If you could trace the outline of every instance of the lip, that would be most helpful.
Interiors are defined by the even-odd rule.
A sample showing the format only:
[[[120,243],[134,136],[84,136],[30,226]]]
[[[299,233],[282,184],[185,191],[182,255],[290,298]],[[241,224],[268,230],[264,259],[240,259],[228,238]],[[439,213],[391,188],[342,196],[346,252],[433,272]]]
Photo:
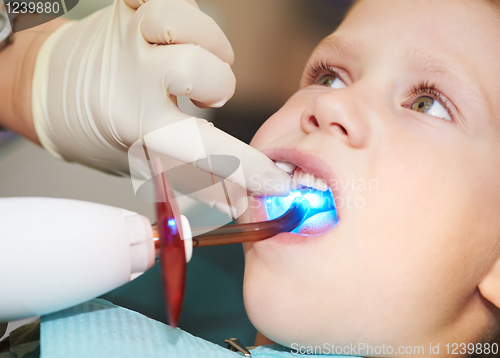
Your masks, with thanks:
[[[312,174],[321,179],[326,180],[328,187],[331,189],[334,200],[341,195],[338,189],[338,185],[334,185],[337,181],[332,169],[325,161],[318,156],[312,153],[300,150],[296,148],[270,148],[262,150],[262,152],[274,161],[284,161],[292,163],[306,172]]]
[[[326,180],[329,188],[331,189],[334,199],[340,195],[336,182],[336,178],[331,167],[322,159],[316,155],[312,153],[300,150],[296,148],[268,148],[261,151],[271,159],[275,161],[284,161],[292,163],[306,172],[313,174],[318,178]],[[327,232],[319,235],[309,236],[292,233],[284,232],[268,239],[254,244],[259,246],[268,242],[289,245],[301,245],[319,240],[327,234]],[[337,208],[337,214],[340,220],[339,208]]]

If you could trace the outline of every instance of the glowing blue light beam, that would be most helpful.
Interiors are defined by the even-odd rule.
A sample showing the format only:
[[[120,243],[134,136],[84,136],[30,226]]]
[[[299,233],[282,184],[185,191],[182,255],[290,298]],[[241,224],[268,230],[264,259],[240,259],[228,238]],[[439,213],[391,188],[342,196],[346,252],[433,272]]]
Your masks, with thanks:
[[[177,225],[175,219],[170,219],[167,221],[167,225],[171,228],[173,234],[176,234],[178,229],[177,230]]]
[[[270,220],[274,219],[284,214],[291,205],[294,199],[301,196],[307,199],[311,205],[313,207],[322,211],[336,210],[334,199],[331,190],[324,192],[313,189],[304,191],[296,190],[291,192],[289,196],[285,197],[271,197],[266,200],[266,207],[267,213]]]

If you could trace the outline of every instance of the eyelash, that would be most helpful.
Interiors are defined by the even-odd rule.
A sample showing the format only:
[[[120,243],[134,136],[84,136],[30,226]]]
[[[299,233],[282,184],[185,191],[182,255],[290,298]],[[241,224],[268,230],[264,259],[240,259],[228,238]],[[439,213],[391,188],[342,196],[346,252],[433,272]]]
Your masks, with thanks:
[[[423,94],[427,94],[432,96],[442,105],[443,105],[446,110],[452,119],[454,121],[454,113],[449,103],[449,100],[444,96],[441,93],[436,87],[436,85],[428,81],[424,81],[419,83],[412,86],[411,91],[409,97],[414,97],[414,99]]]
[[[314,63],[314,64],[310,66],[306,73],[307,79],[307,85],[315,84],[320,77],[324,75],[332,75],[340,79],[339,72],[333,68],[333,67],[322,61],[318,61]]]

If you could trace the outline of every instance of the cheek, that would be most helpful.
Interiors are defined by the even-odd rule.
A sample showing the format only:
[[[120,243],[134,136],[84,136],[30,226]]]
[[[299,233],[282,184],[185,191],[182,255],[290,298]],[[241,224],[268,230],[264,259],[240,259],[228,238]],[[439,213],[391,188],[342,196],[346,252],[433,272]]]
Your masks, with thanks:
[[[437,318],[441,319],[441,323],[451,319],[462,309],[474,291],[482,272],[480,257],[485,248],[493,246],[483,241],[488,237],[483,229],[492,227],[491,215],[485,207],[485,203],[498,202],[498,190],[492,190],[494,181],[488,174],[488,163],[482,163],[485,153],[476,152],[471,142],[463,145],[419,145],[414,143],[411,150],[382,153],[376,167],[387,169],[379,171],[379,191],[373,194],[373,201],[368,203],[379,207],[379,213],[365,218],[366,227],[377,234],[378,239],[373,246],[367,241],[365,249],[372,254],[379,250],[377,255],[372,255],[370,263],[382,269],[372,271],[382,276],[396,278],[400,276],[411,283],[411,287],[401,291],[400,295],[409,293],[407,300],[416,297],[415,306],[421,305],[429,315],[425,321],[432,322]],[[398,273],[390,273],[393,267],[398,267]]]
[[[272,146],[277,147],[282,139],[284,141],[296,140],[298,135],[302,133],[300,125],[300,119],[301,115],[305,109],[310,104],[312,100],[311,96],[299,92],[290,98],[288,102],[265,122],[259,129],[249,145],[261,150],[267,147]]]
[[[286,138],[290,136],[292,127],[295,128],[294,124],[298,123],[298,115],[290,115],[286,110],[281,109],[268,119],[259,129],[253,138],[250,144],[253,147],[257,149],[262,150],[270,146],[276,146],[276,143],[282,138]]]

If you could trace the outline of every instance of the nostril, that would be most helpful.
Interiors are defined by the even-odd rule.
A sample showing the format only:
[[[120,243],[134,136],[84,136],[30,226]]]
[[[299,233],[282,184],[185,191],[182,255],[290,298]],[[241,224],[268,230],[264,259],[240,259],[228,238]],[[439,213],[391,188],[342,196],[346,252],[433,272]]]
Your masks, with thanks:
[[[346,129],[341,125],[338,123],[333,122],[333,123],[330,124],[330,126],[335,126],[345,135],[347,135],[348,134]]]
[[[341,120],[337,121],[336,119],[332,121],[332,117],[327,115],[325,116],[320,116],[319,119],[314,115],[309,115],[301,118],[301,120],[307,118],[305,122],[306,130],[315,130],[315,128],[321,129],[328,131],[336,132],[344,136],[349,136],[347,129],[343,126]]]
[[[312,116],[309,118],[309,122],[316,127],[319,127],[319,124],[315,116]]]

